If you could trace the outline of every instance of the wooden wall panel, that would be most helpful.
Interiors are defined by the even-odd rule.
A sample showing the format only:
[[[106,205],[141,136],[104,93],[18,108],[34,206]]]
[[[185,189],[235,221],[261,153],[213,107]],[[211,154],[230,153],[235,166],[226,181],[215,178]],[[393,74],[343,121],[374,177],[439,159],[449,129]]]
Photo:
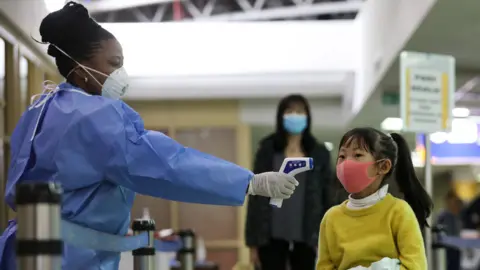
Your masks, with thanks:
[[[190,228],[195,230],[206,240],[225,240],[238,239],[237,230],[237,208],[232,207],[179,203],[179,224],[181,228]],[[189,128],[191,129],[182,128],[176,130],[176,140],[184,145],[213,155],[233,162],[236,162],[236,132],[234,128],[206,128]]]
[[[232,270],[238,260],[237,250],[235,249],[210,249],[207,254],[207,259],[211,261],[216,262],[219,266],[220,270]]]
[[[213,128],[207,127],[201,128],[183,128],[177,129],[175,139],[184,145],[229,161],[235,162],[237,158],[236,155],[237,151],[236,144],[237,137],[235,128],[223,128],[217,127]]]
[[[6,176],[5,163],[6,165],[4,147],[5,149],[5,138],[6,118],[6,114],[5,107],[6,103],[5,98],[5,74],[6,72],[5,57],[6,50],[5,45],[5,41],[0,37],[0,57],[3,61],[0,60],[0,195],[5,193]],[[7,208],[3,198],[0,202],[0,230],[7,226]]]
[[[19,73],[19,46],[15,44],[6,43],[5,50],[5,88],[5,98],[6,102],[5,109],[6,116],[5,127],[5,132],[6,138],[4,141],[6,150],[8,150],[10,139],[9,139],[22,113],[20,86]],[[7,210],[7,220],[15,218],[15,212],[8,208]],[[4,168],[8,168],[10,155],[9,156],[9,151],[6,151],[6,160],[5,158]],[[5,178],[6,180],[7,171],[5,170]]]
[[[28,91],[27,98],[26,103],[27,101],[27,107],[30,106],[32,96],[42,93],[43,89],[43,83],[45,79],[45,71],[43,70],[41,66],[31,61],[29,61],[28,70]]]
[[[126,101],[142,116],[146,128],[155,130],[168,129],[168,135],[182,144],[236,163],[247,168],[251,166],[251,155],[250,130],[249,126],[242,124],[239,118],[238,102],[231,100],[201,100],[195,101]],[[245,218],[245,207],[225,207],[173,202],[169,202],[170,210],[171,225],[173,229],[192,228],[204,239],[208,252],[208,259],[219,264],[221,270],[231,270],[237,262],[248,263],[249,257],[248,249],[244,245],[243,233]],[[141,200],[152,209],[156,201],[145,201]],[[160,209],[158,214],[164,220],[164,214]]]
[[[128,102],[142,117],[147,128],[154,129],[169,127],[179,128],[182,127],[207,127],[230,126],[234,126],[239,122],[238,109],[238,102],[226,100],[212,100],[210,101],[148,101],[132,101]]]
[[[13,131],[22,113],[22,109],[20,105],[21,97],[20,93],[19,70],[19,50],[17,45],[13,45],[7,43],[5,47],[5,59],[6,71],[5,76],[6,92],[5,90],[6,98],[6,112],[7,116],[6,123],[6,133],[9,137]]]
[[[157,229],[163,229],[171,227],[171,223],[170,202],[165,200],[148,196],[139,195],[137,194],[131,213],[131,219],[141,218],[143,214],[143,209],[148,207],[150,215],[155,221]]]
[[[233,207],[219,206],[213,206],[193,204],[179,203],[179,224],[180,228],[190,228],[203,237],[206,241],[225,240],[238,240],[237,229],[237,213],[236,215],[237,208]]]

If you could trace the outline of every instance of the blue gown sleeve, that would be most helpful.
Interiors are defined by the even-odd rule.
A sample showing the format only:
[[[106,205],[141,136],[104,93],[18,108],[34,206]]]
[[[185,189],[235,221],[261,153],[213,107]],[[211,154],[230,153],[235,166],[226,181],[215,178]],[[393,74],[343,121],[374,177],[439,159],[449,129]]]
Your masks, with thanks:
[[[236,206],[243,205],[249,182],[253,176],[252,172],[232,163],[184,146],[160,132],[145,130],[140,116],[125,103],[119,101],[105,106],[82,117],[75,125],[71,125],[71,131],[63,137],[65,141],[61,150],[65,158],[80,154],[74,148],[80,149],[81,156],[76,158],[91,164],[81,166],[83,170],[91,170],[100,173],[101,178],[132,190],[138,193],[171,200],[193,203]]]

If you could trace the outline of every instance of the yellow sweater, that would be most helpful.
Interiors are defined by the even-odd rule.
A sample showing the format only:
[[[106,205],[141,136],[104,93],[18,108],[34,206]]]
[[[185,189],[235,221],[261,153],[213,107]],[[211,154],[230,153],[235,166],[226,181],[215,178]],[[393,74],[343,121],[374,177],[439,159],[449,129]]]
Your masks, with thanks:
[[[368,208],[356,210],[348,209],[345,202],[330,209],[323,218],[320,228],[319,252],[316,270],[346,270],[358,266],[367,267],[385,257],[400,259],[402,270],[427,270],[427,264],[423,239],[416,217],[411,208],[404,200],[398,199],[387,193],[385,198]]]

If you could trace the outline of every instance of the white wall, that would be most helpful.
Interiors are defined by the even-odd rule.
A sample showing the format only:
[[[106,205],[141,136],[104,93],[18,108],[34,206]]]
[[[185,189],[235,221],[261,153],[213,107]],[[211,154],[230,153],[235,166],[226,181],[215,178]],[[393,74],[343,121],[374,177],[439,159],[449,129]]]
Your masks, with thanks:
[[[312,126],[323,128],[343,128],[345,124],[344,117],[342,117],[342,102],[340,98],[334,99],[335,98],[327,99],[315,99],[308,96],[312,118]],[[240,119],[245,123],[261,126],[274,126],[276,119],[276,112],[279,101],[278,99],[264,99],[262,100],[243,100],[240,104]]]
[[[355,115],[363,106],[387,71],[390,66],[411,36],[419,26],[437,0],[371,0],[366,1],[355,21],[360,41],[359,45],[360,57],[356,81],[352,114]]]
[[[48,13],[45,4],[44,0],[0,0],[0,11],[3,13],[23,31],[27,36],[31,35],[40,41],[39,27],[42,20]],[[42,49],[42,51],[46,53],[46,45],[37,44],[38,47]]]
[[[182,23],[141,23],[119,24],[102,24],[108,29],[119,39],[124,49],[126,70],[133,76],[151,77],[156,76],[209,75],[250,74],[300,72],[322,72],[353,71],[355,66],[358,55],[357,43],[353,21],[338,21],[300,22],[208,22]]]
[[[349,82],[358,60],[358,47],[353,45],[358,43],[353,21],[335,21],[303,22],[294,21],[290,22],[205,22],[183,23],[114,23],[102,25],[113,33],[123,46],[125,58],[125,67],[132,79],[131,86],[132,91],[128,95],[128,99],[146,99],[159,98],[164,99],[203,98],[246,98],[279,97],[292,92],[298,92],[315,96],[341,96]]]
[[[272,73],[229,75],[189,76],[151,77],[133,77],[130,81],[130,90],[125,98],[141,100],[158,98],[165,99],[227,99],[260,98],[276,98],[293,93],[298,93],[314,97],[329,97],[334,96],[339,97],[343,95],[351,85],[354,77],[347,73],[336,72],[307,72],[302,73],[284,72],[280,73]]]

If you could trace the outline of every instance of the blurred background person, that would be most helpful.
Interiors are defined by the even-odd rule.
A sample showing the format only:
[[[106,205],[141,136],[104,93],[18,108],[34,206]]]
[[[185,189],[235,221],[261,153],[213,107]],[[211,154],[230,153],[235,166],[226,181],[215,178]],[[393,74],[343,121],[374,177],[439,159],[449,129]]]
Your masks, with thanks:
[[[292,270],[301,270],[314,269],[315,263],[319,224],[324,214],[330,205],[330,199],[327,191],[330,185],[331,173],[330,154],[324,144],[318,142],[311,133],[311,117],[309,105],[306,99],[300,95],[291,95],[282,99],[277,108],[275,132],[262,140],[255,156],[254,169],[256,173],[272,170],[278,171],[284,159],[288,157],[313,157],[315,169],[296,176],[300,184],[291,198],[284,201],[282,208],[275,208],[269,205],[269,198],[262,198],[258,196],[249,196],[248,209],[246,224],[246,244],[250,248],[252,262],[264,270],[280,270],[287,269],[287,262]]]
[[[472,201],[468,203],[468,204],[463,211],[462,215],[463,227],[465,229],[469,230],[478,231],[480,234],[480,195],[477,195]]]
[[[462,224],[461,215],[463,207],[463,202],[456,193],[452,190],[450,190],[445,197],[445,209],[438,215],[436,223],[444,228],[446,235],[452,236],[459,237],[462,229]],[[447,248],[446,253],[446,264],[447,270],[461,270],[461,250],[454,248]]]
[[[461,236],[468,238],[479,238],[480,234],[480,195],[476,195],[473,199],[466,204],[462,212],[462,229]],[[461,270],[480,270],[480,250],[476,249],[462,249],[461,266]]]

